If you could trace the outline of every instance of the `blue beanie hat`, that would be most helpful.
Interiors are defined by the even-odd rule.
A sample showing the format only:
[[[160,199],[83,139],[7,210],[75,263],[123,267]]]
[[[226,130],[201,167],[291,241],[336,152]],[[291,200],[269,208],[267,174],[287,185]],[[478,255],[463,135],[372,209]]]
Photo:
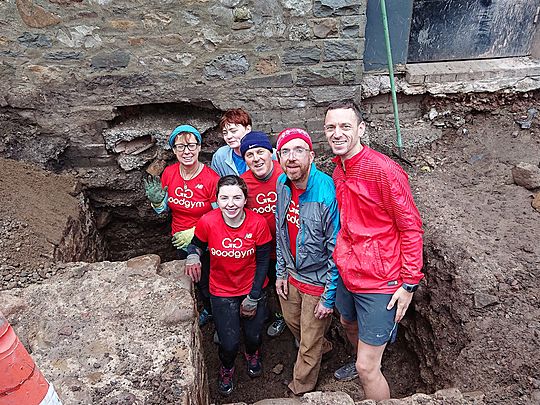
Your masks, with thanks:
[[[273,149],[267,134],[263,132],[257,131],[252,131],[247,134],[242,138],[241,142],[240,151],[243,158],[245,154],[249,149],[259,147],[268,149],[272,154]]]
[[[202,138],[201,135],[197,129],[190,125],[180,125],[173,130],[169,137],[169,141],[168,141],[171,148],[174,146],[175,139],[177,135],[184,132],[191,133],[197,138],[199,144],[203,143],[202,142]]]

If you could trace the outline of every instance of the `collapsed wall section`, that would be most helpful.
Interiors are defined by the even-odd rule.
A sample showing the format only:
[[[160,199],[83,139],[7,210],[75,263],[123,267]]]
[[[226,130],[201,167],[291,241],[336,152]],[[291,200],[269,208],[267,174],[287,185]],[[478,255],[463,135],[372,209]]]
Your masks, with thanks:
[[[21,340],[65,404],[111,404],[126,403],[203,405],[208,403],[208,391],[200,344],[200,339],[191,279],[183,274],[183,262],[172,262],[161,265],[159,257],[150,255],[124,262],[76,263],[65,266],[63,274],[41,284],[0,293],[0,306]]]

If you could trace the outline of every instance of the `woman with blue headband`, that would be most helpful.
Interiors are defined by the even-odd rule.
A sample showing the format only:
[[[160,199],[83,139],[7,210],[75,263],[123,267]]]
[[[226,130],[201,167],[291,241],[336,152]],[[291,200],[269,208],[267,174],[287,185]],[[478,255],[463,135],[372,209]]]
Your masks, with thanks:
[[[166,211],[170,211],[172,215],[172,243],[177,249],[177,257],[184,260],[187,256],[186,249],[194,235],[194,230],[198,220],[205,214],[213,209],[212,203],[216,203],[216,188],[219,177],[212,169],[199,161],[202,139],[200,132],[191,125],[180,125],[174,129],[169,138],[169,143],[178,161],[164,169],[160,180],[157,176],[145,180],[145,188],[146,194],[155,212],[159,214]],[[197,284],[203,303],[203,309],[199,316],[199,325],[202,326],[212,319],[208,288],[209,258],[207,252],[201,257],[202,269],[202,279]]]

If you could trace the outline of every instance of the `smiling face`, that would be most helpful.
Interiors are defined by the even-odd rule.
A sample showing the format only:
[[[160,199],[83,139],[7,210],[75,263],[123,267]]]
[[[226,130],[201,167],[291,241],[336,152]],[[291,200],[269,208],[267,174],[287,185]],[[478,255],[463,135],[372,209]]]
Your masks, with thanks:
[[[280,150],[280,163],[283,170],[286,175],[298,188],[305,189],[307,184],[307,180],[309,175],[310,167],[314,159],[314,153],[309,148],[309,146],[303,139],[295,138],[283,145]]]
[[[222,213],[222,215],[232,221],[238,220],[241,216],[246,202],[246,197],[241,188],[237,185],[224,185],[219,188],[217,199],[217,203]]]
[[[182,166],[186,167],[190,167],[194,165],[198,162],[199,154],[201,150],[201,145],[197,143],[197,138],[193,134],[189,133],[181,133],[175,138],[174,143],[173,150],[178,160]],[[194,150],[190,150],[195,145]],[[182,152],[181,148],[185,148]]]
[[[341,157],[343,161],[355,155],[362,150],[363,146],[360,142],[360,137],[365,133],[365,123],[358,118],[353,110],[349,108],[330,109],[326,114],[324,129],[327,140],[334,154]]]
[[[268,149],[260,147],[248,149],[244,156],[244,159],[249,169],[253,174],[257,178],[261,179],[267,176],[271,171],[273,167],[272,158],[272,153]]]
[[[251,125],[245,126],[241,124],[228,123],[224,125],[222,130],[222,134],[225,141],[230,148],[237,151],[239,150],[241,141],[244,136],[251,131]]]

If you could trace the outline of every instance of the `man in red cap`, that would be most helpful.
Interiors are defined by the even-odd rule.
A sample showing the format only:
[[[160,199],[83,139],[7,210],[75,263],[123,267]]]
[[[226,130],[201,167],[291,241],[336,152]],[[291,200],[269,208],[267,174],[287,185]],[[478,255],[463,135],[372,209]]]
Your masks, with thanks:
[[[276,288],[287,325],[299,343],[299,348],[289,389],[297,395],[313,390],[317,382],[322,355],[332,349],[332,344],[323,337],[330,324],[334,305],[338,274],[332,255],[339,226],[339,220],[334,185],[331,178],[317,169],[313,163],[314,155],[311,138],[307,132],[298,128],[287,128],[279,134],[277,142],[277,153],[284,173],[278,178],[276,189],[277,194],[276,215],[276,237],[277,275]]]

